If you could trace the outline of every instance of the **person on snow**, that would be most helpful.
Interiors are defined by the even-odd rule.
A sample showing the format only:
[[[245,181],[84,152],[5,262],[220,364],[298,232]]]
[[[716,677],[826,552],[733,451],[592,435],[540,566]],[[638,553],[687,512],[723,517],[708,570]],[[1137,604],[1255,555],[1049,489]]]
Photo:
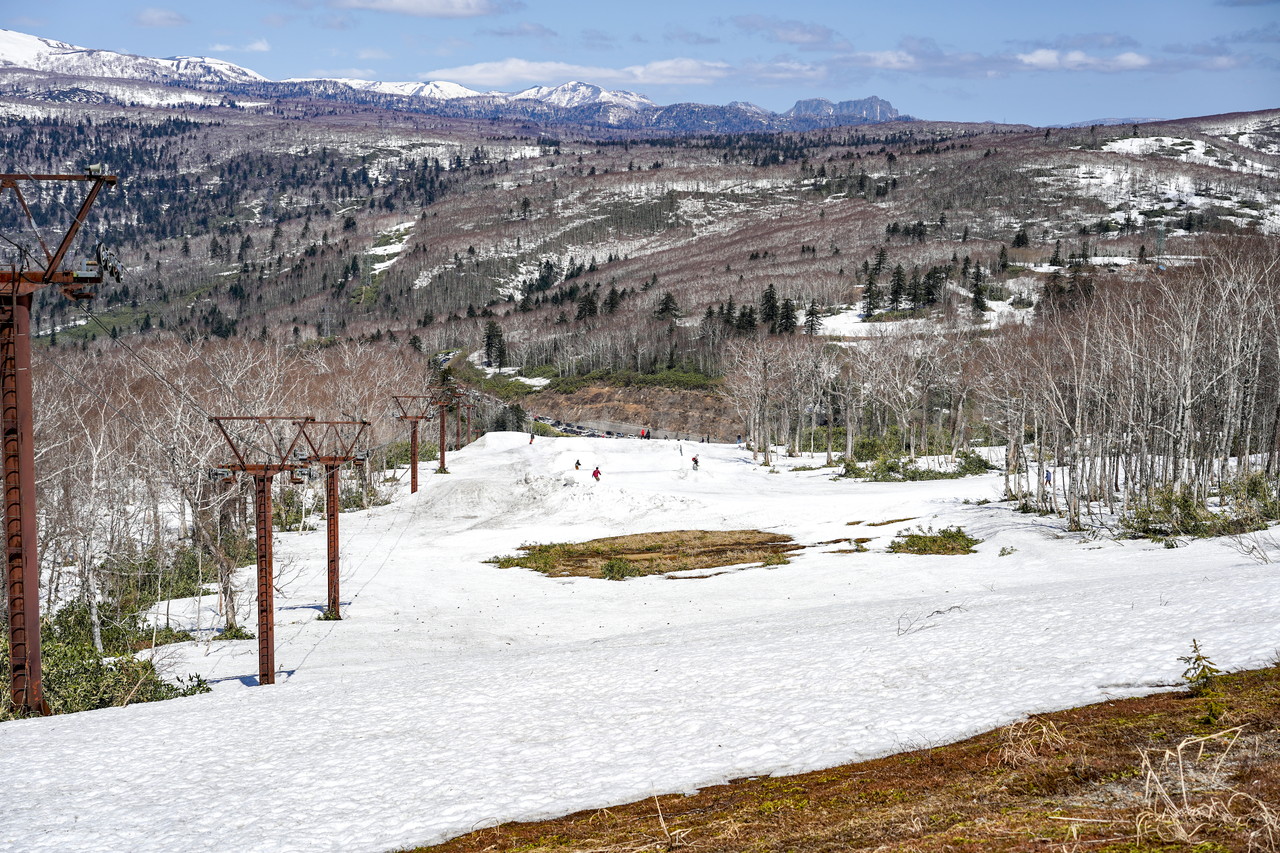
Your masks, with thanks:
[[[696,455],[692,457],[692,467],[695,471],[699,469],[699,459]]]
[[[580,460],[576,460],[575,463],[575,470],[580,470],[581,465],[580,464]]]
[[[593,470],[592,475],[593,479],[598,482],[601,476],[601,472],[598,466]]]
[[[534,441],[534,435],[531,431],[531,433],[529,437],[529,444],[532,444]]]

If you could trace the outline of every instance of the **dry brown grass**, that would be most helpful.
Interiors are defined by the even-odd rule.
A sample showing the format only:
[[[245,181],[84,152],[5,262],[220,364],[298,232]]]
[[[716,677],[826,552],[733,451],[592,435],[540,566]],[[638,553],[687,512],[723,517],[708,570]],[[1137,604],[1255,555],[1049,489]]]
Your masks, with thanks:
[[[908,517],[893,519],[877,522],[866,522],[867,526],[885,526],[893,524],[916,520],[917,517]]]
[[[786,554],[805,547],[794,543],[790,536],[756,530],[713,531],[697,530],[680,530],[601,538],[580,543],[563,543],[524,545],[519,548],[524,554],[495,558],[489,561],[503,568],[520,567],[533,569],[553,577],[606,577],[605,564],[622,559],[629,568],[628,576],[636,576],[755,563],[778,565],[786,562]]]
[[[1233,753],[1251,749],[1256,752],[1260,744],[1256,737],[1241,745],[1243,727],[1239,726],[1209,735],[1186,738],[1175,747],[1160,751],[1142,750],[1142,761],[1145,777],[1144,805],[1136,819],[1138,837],[1169,843],[1196,844],[1216,829],[1226,827],[1245,839],[1247,850],[1271,853],[1280,849],[1280,805],[1273,801],[1269,804],[1233,783],[1228,762]]]
[[[817,853],[858,850],[915,853],[988,851],[1245,853],[1274,850],[1276,805],[1280,798],[1280,668],[1276,667],[1222,677],[1222,701],[1239,728],[1235,734],[1206,730],[1203,700],[1181,692],[1102,703],[1033,718],[962,742],[791,777],[746,779],[707,788],[692,796],[673,794],[543,822],[505,825],[472,833],[431,849],[440,853],[614,853],[671,850],[723,853],[743,851]]]

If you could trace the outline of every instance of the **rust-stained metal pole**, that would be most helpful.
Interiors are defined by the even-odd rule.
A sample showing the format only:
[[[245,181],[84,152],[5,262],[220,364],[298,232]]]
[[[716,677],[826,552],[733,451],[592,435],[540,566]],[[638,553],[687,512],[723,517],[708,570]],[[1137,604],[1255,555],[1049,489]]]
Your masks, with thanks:
[[[327,596],[327,618],[337,620],[341,619],[340,611],[339,522],[340,501],[339,486],[339,475],[340,463],[325,463],[327,527],[327,567],[328,571]]]
[[[411,484],[411,493],[415,493],[418,491],[419,459],[419,422],[416,418],[410,420]]]
[[[46,261],[44,269],[17,269],[0,271],[0,455],[3,459],[6,594],[9,623],[9,694],[12,705],[20,714],[47,714],[51,711],[43,695],[39,604],[39,581],[31,363],[31,294],[53,283],[61,284],[65,295],[83,299],[85,286],[101,282],[101,276],[59,267],[102,187],[117,182],[114,175],[35,175],[1,174],[0,191],[12,190],[25,216],[35,231]],[[50,252],[17,181],[92,181],[90,192],[54,252]]]
[[[463,406],[460,404],[455,407],[456,420],[455,433],[455,449],[463,447],[462,436],[463,414]]]
[[[419,444],[419,422],[431,418],[430,407],[436,403],[436,397],[429,395],[393,395],[393,399],[401,414],[397,416],[400,420],[410,422],[410,449],[411,453],[410,468],[411,493],[418,491],[418,468],[420,459]]]
[[[227,467],[249,474],[254,480],[254,501],[256,536],[258,617],[259,685],[275,684],[274,599],[272,482],[275,475],[295,470],[304,464],[295,457],[294,451],[303,437],[302,424],[311,422],[313,418],[294,416],[214,416],[209,419],[214,423],[228,444],[236,460]],[[242,433],[233,436],[228,423],[251,423],[262,431],[264,440],[259,444],[250,440]],[[291,437],[286,441],[271,425],[283,421],[290,422],[294,429]]]
[[[303,438],[311,452],[306,460],[322,465],[325,472],[326,531],[327,547],[327,603],[325,618],[340,621],[340,552],[339,519],[341,504],[339,475],[341,466],[358,458],[355,448],[369,425],[367,421],[346,420],[342,421],[298,421],[297,425]]]
[[[274,581],[272,543],[273,537],[273,517],[271,490],[273,473],[254,473],[254,490],[257,556],[257,592],[259,685],[275,684],[274,599]]]
[[[10,297],[0,309],[0,416],[2,427],[9,631],[10,699],[15,708],[30,714],[46,714],[50,711],[43,697],[40,643],[39,594],[39,571],[36,546],[35,471],[32,402],[30,324],[31,294]]]
[[[438,404],[440,407],[439,419],[440,423],[439,428],[439,465],[436,473],[448,473],[446,463],[447,423],[447,401],[441,400]]]
[[[472,411],[475,407],[475,403],[467,403],[466,407],[467,433],[467,443],[469,444],[474,441],[474,437],[472,423]]]

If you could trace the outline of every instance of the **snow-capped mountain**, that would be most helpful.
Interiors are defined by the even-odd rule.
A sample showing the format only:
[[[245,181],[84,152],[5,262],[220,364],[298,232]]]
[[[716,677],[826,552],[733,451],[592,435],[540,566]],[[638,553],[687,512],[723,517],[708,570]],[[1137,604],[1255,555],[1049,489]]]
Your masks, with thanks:
[[[900,117],[898,111],[887,101],[875,96],[863,99],[834,103],[826,99],[819,98],[800,100],[783,115],[790,117],[822,117],[826,118],[845,117],[856,117],[873,122],[891,121]]]
[[[603,104],[620,106],[635,110],[653,109],[658,105],[644,96],[633,92],[617,90],[607,90],[595,85],[577,81],[573,81],[554,87],[533,87],[511,95],[512,100],[530,99],[565,108],[574,108],[588,105]]]
[[[134,79],[153,82],[204,83],[250,83],[267,81],[265,77],[250,70],[216,58],[178,56],[160,59],[82,47],[0,28],[0,67],[18,67],[78,76]]]
[[[294,78],[275,82],[253,71],[221,60],[207,57],[153,58],[83,47],[0,28],[0,91],[11,97],[38,101],[115,103],[126,107],[140,105],[180,108],[189,103],[218,104],[224,101],[266,107],[271,101],[306,99],[347,102],[379,108],[403,109],[456,118],[532,121],[546,126],[567,125],[667,133],[780,131],[911,119],[878,97],[835,103],[822,99],[803,100],[781,115],[742,101],[724,106],[684,102],[661,107],[645,95],[574,81],[551,87],[538,86],[515,92],[480,92],[449,81],[387,82],[345,78]],[[28,69],[40,74],[21,74]]]
[[[380,94],[440,100],[449,100],[481,96],[482,93],[452,82],[442,81],[414,82],[384,82],[345,78],[291,78],[280,82],[290,83],[330,82],[342,84],[355,90]]]

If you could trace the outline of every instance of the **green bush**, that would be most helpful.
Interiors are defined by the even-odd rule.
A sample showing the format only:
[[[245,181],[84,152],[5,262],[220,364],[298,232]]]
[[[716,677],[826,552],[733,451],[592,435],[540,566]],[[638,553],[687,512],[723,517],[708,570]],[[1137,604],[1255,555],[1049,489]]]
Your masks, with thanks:
[[[409,466],[411,459],[411,442],[407,440],[388,444],[384,451],[385,457],[382,463],[384,467],[380,470],[386,470]],[[419,441],[419,463],[438,460],[438,447],[435,442]]]
[[[42,626],[42,681],[46,700],[55,715],[158,700],[209,692],[208,684],[198,676],[182,679],[175,686],[160,678],[151,661],[138,659],[131,654],[101,654],[93,647],[86,621],[74,606],[68,614],[61,611]],[[0,678],[7,685],[9,678],[8,634],[0,635]],[[0,720],[13,719],[16,715],[7,688],[0,696]],[[104,625],[104,646],[107,639],[107,629]]]
[[[642,573],[639,568],[626,559],[615,557],[604,562],[601,567],[601,574],[604,579],[620,581],[628,577],[640,576]]]
[[[226,628],[215,636],[214,639],[219,640],[250,640],[255,639],[255,635],[242,627],[237,625]]]
[[[994,468],[985,459],[975,452],[962,450],[956,453],[957,467],[954,474],[959,477],[983,474]]]
[[[915,531],[900,531],[886,549],[891,553],[904,553],[924,555],[956,555],[974,553],[973,547],[983,541],[967,535],[959,526],[940,529],[936,532],[931,528],[920,527]]]
[[[662,387],[680,390],[709,391],[719,387],[720,380],[692,369],[666,369],[653,373],[643,373],[631,370],[612,371],[601,370],[582,375],[553,378],[546,386],[547,390],[563,394],[573,393],[595,382],[621,388],[642,387]]]
[[[841,476],[866,479],[875,482],[891,482],[924,481],[947,479],[954,479],[987,472],[991,468],[978,454],[967,451],[962,451],[956,454],[958,464],[956,470],[950,471],[920,468],[915,464],[914,460],[904,459],[896,455],[883,453],[869,466],[861,466],[847,459],[843,461],[844,471]]]
[[[1135,505],[1121,520],[1122,527],[1133,537],[1169,540],[1178,537],[1211,537],[1246,533],[1266,528],[1268,519],[1275,519],[1278,508],[1265,481],[1259,482],[1247,478],[1224,489],[1222,512],[1212,512],[1189,486],[1174,487],[1170,486],[1154,490],[1141,502]]]
[[[272,502],[273,525],[283,531],[298,531],[306,529],[315,529],[313,524],[304,525],[304,519],[308,513],[314,513],[314,508],[308,509],[303,506],[303,493],[301,489],[286,488],[281,490],[279,494]]]
[[[1198,697],[1209,695],[1216,687],[1216,678],[1223,672],[1202,652],[1197,640],[1193,639],[1191,653],[1177,659],[1187,665],[1182,677],[1192,695]]]
[[[1218,677],[1223,673],[1202,651],[1197,641],[1193,638],[1191,653],[1178,659],[1187,665],[1182,676],[1192,696],[1206,700],[1206,714],[1200,719],[1207,724],[1215,724],[1225,711],[1222,694],[1218,687]]]

